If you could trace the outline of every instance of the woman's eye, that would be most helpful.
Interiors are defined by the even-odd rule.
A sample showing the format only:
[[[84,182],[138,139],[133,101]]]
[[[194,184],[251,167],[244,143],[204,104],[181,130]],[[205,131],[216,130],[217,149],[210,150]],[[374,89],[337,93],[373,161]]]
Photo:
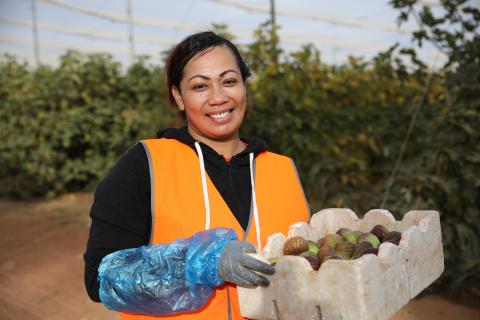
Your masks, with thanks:
[[[206,89],[206,85],[204,84],[197,84],[193,86],[193,90],[197,90],[198,91]]]
[[[235,79],[228,79],[224,81],[224,84],[227,85],[233,85],[237,83],[237,80]]]

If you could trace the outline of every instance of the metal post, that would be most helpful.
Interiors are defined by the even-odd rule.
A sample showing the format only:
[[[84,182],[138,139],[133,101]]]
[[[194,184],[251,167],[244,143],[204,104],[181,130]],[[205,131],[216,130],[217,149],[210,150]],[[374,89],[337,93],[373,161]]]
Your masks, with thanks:
[[[32,23],[32,28],[34,40],[34,57],[36,66],[38,67],[40,63],[39,54],[38,30],[37,21],[36,4],[36,0],[31,0]]]
[[[275,19],[275,5],[274,0],[270,0],[270,11],[272,27],[273,28],[276,22]]]
[[[133,64],[134,62],[134,54],[135,56],[134,49],[134,38],[133,23],[131,5],[131,0],[126,0],[126,6],[128,22],[128,29],[129,49],[130,63]]]
[[[276,31],[275,24],[276,26],[275,11],[275,4],[274,0],[270,0],[270,5],[271,25],[271,40],[270,38],[271,44],[271,56],[274,63],[276,64],[278,59],[276,51],[276,45],[275,41],[277,41],[278,40],[274,39]]]

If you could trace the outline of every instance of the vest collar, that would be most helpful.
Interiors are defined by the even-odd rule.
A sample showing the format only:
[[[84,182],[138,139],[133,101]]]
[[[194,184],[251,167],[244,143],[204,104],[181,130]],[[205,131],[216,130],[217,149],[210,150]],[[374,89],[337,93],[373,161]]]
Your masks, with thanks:
[[[260,138],[252,136],[241,136],[240,139],[246,143],[247,147],[243,151],[232,157],[232,161],[236,161],[240,165],[249,166],[249,154],[253,153],[255,156],[264,151],[268,150],[268,146],[264,140]],[[157,138],[175,139],[182,143],[187,145],[197,152],[195,145],[196,140],[190,135],[186,126],[179,128],[169,128],[157,132]],[[208,160],[218,164],[219,165],[223,165],[225,158],[207,145],[201,142],[199,142],[204,155]]]

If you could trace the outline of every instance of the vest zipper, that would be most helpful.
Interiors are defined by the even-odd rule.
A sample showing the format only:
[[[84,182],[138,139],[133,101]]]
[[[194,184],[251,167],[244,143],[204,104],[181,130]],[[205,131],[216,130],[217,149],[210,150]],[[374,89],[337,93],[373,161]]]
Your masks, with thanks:
[[[227,173],[229,186],[230,190],[234,191],[234,185],[232,179],[232,168],[233,156],[230,161],[225,161],[226,167],[226,171]],[[244,236],[242,240],[245,240],[247,232],[250,222],[249,220],[248,222],[246,230],[245,228],[244,230],[243,226],[239,220],[237,220],[237,221],[241,228],[243,232]],[[237,203],[240,207],[240,213],[243,217],[244,210],[242,202],[238,197],[237,199],[235,199]],[[235,215],[233,211],[231,212]],[[249,214],[249,219],[250,221],[250,216]]]

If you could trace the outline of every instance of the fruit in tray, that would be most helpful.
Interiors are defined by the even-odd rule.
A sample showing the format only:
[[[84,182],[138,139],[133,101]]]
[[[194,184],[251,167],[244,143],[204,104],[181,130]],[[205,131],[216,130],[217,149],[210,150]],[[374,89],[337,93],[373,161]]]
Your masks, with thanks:
[[[307,240],[302,237],[297,236],[287,239],[283,247],[283,255],[291,255],[300,256],[308,260],[314,271],[318,270],[325,261],[331,259],[336,259],[349,260],[356,259],[366,254],[378,254],[379,247],[381,243],[388,242],[398,245],[401,239],[401,232],[388,230],[385,226],[379,224],[374,226],[369,232],[365,232],[343,228],[338,229],[336,233],[329,233],[316,241]],[[271,264],[275,264],[280,259],[276,257],[268,259]]]
[[[301,253],[309,250],[309,246],[307,240],[306,241],[303,237],[297,236],[290,238],[285,242],[283,249],[283,254],[286,255],[298,255]]]

